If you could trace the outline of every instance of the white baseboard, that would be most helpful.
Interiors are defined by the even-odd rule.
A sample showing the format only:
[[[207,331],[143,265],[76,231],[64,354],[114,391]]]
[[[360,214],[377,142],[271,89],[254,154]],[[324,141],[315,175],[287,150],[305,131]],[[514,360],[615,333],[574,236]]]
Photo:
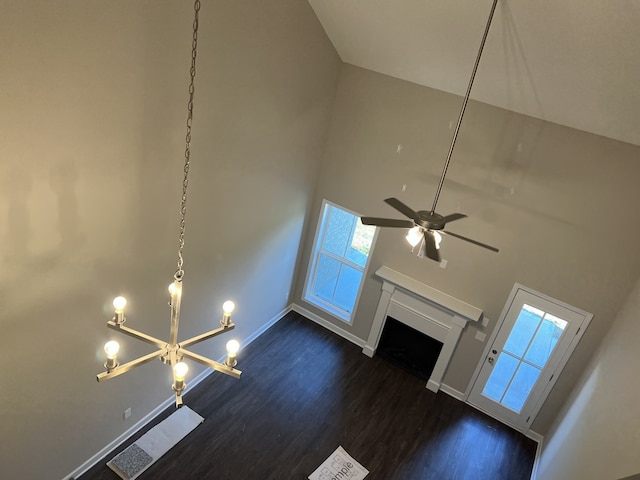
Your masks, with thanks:
[[[464,401],[464,393],[457,390],[443,383],[443,384],[440,385],[440,390],[452,397],[460,401]]]
[[[290,309],[302,315],[338,335],[353,343],[361,348],[365,346],[366,341],[357,337],[349,332],[339,327],[306,309],[296,304],[292,304]]]
[[[538,438],[538,439],[528,435],[527,436],[538,442],[531,476],[531,480],[536,480],[538,472],[541,454],[543,445],[544,437],[534,432],[530,432],[535,434]]]
[[[441,386],[441,384],[439,384],[436,382],[430,379],[427,381],[426,388],[435,393],[436,393],[440,390]]]
[[[540,434],[531,430],[528,430],[528,431],[524,433],[526,437],[531,439],[535,441],[540,445],[543,441],[544,437]]]
[[[373,358],[375,354],[375,350],[369,346],[367,345],[366,344],[363,348],[363,354],[371,358]]]
[[[257,330],[250,335],[250,336],[243,340],[243,347],[246,347],[263,334],[270,328],[274,325],[288,313],[292,310],[292,306],[290,305],[277,314],[264,324]],[[210,373],[213,373],[212,369],[207,371]]]
[[[165,401],[159,405],[127,430],[87,460],[72,472],[64,477],[63,480],[75,479],[82,475],[104,458],[107,454],[116,449],[123,443],[155,418],[171,405],[175,403],[175,396],[171,396]],[[243,347],[246,347],[281,319],[285,315],[292,310],[291,304],[264,324],[243,341]],[[215,371],[210,369],[206,369],[189,382],[189,389],[193,388]],[[223,362],[226,356],[224,354],[217,362]]]

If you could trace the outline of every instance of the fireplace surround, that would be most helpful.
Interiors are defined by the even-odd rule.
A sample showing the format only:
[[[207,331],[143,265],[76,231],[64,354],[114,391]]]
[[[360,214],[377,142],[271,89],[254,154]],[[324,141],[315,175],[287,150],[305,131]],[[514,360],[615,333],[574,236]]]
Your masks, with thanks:
[[[383,266],[374,273],[383,281],[381,294],[372,325],[363,353],[370,357],[374,356],[388,316],[444,344],[426,386],[430,390],[436,392],[440,389],[444,375],[449,364],[463,330],[469,322],[479,322],[483,314],[482,310],[387,267]]]

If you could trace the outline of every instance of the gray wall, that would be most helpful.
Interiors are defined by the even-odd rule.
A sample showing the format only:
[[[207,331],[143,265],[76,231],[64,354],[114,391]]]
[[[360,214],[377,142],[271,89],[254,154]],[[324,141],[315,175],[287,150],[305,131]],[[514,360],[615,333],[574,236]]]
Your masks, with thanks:
[[[169,397],[170,373],[157,362],[100,385],[94,379],[102,367],[102,344],[114,336],[103,324],[111,315],[111,299],[119,293],[129,297],[128,317],[131,325],[163,339],[167,334],[166,288],[175,269],[191,20],[190,1],[28,1],[3,3],[0,19],[0,164],[2,183],[0,205],[2,325],[4,338],[0,354],[7,384],[0,402],[0,477],[5,478],[59,478],[69,473]],[[321,199],[326,198],[363,214],[396,217],[381,200],[394,195],[417,209],[429,207],[462,99],[341,63],[307,3],[290,0],[275,2],[221,0],[203,3],[185,256],[185,295],[181,338],[204,331],[217,324],[221,302],[230,296],[238,303],[236,337],[247,338],[294,301],[303,304],[301,290]],[[640,261],[635,251],[640,235],[634,209],[638,202],[639,148],[471,102],[438,210],[446,213],[460,210],[471,217],[451,225],[451,230],[500,247],[498,256],[452,238],[445,239],[443,254],[450,261],[446,270],[410,255],[401,230],[383,230],[379,236],[365,288],[353,325],[335,324],[363,339],[367,337],[381,285],[371,274],[384,264],[482,308],[491,320],[490,331],[514,282],[519,282],[596,314],[593,322],[533,428],[544,434],[640,273]],[[465,391],[483,348],[468,328],[444,382]],[[148,352],[146,346],[120,338],[124,360]],[[224,337],[197,350],[215,358],[223,354]],[[134,415],[124,422],[121,413],[130,406]]]
[[[640,273],[640,258],[637,254],[640,232],[635,205],[640,204],[640,191],[636,185],[640,172],[640,148],[470,101],[438,207],[440,213],[464,212],[470,217],[448,225],[449,230],[498,247],[499,255],[450,237],[444,239],[441,251],[449,266],[443,270],[433,261],[416,259],[404,239],[404,229],[381,229],[359,305],[351,326],[329,317],[301,299],[307,264],[301,266],[296,284],[295,301],[361,339],[367,339],[382,285],[372,274],[383,264],[482,309],[491,320],[486,332],[491,332],[515,281],[596,315],[532,427],[534,431],[544,434]],[[458,97],[348,65],[343,66],[314,204],[316,218],[324,198],[364,215],[402,218],[382,201],[393,195],[416,209],[430,209],[462,100]],[[443,382],[462,393],[467,388],[485,345],[474,339],[477,327],[467,327]],[[309,257],[315,224],[307,232],[303,256]]]
[[[104,326],[112,314],[111,299],[121,293],[129,298],[129,325],[161,338],[168,337],[169,322],[166,289],[176,268],[179,200],[181,189],[192,15],[192,1],[71,0],[62,2],[29,0],[0,3],[0,172],[1,304],[3,387],[0,404],[0,478],[63,478],[171,396],[169,370],[157,361],[101,385],[94,378],[102,369],[104,341],[118,336]],[[288,0],[275,2],[219,0],[203,3],[202,9],[185,254],[185,285],[181,339],[216,327],[222,303],[229,296],[238,303],[235,336],[242,341],[286,308],[301,235],[322,154],[341,63],[307,2]],[[151,351],[149,347],[119,336],[123,361]],[[195,349],[216,359],[223,355],[225,337]],[[124,422],[123,411],[131,406],[132,417]],[[191,377],[201,371],[192,363]]]
[[[640,357],[638,342],[640,335],[640,282],[638,282],[626,301],[607,335],[586,369],[575,390],[545,439],[537,476],[539,480],[579,479],[584,480],[614,480],[640,474],[640,458],[638,451],[640,444],[640,415],[638,411],[638,398],[640,394],[640,385],[637,380]]]

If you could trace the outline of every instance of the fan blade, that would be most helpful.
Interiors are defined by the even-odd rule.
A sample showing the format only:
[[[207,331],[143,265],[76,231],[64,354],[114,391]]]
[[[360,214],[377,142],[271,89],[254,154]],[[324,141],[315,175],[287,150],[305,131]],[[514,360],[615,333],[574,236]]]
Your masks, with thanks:
[[[395,198],[388,198],[384,200],[384,201],[391,206],[409,218],[413,220],[417,217],[417,213],[409,207],[397,199]]]
[[[434,235],[431,230],[425,230],[424,234],[425,246],[425,252],[427,257],[440,263],[440,256],[438,248],[436,247],[436,243]]]
[[[411,228],[415,226],[413,221],[397,219],[391,219],[371,217],[361,217],[361,222],[365,225],[372,225],[385,227]]]
[[[444,222],[447,223],[460,219],[468,217],[467,216],[467,215],[459,213],[454,213],[444,217]]]
[[[495,252],[499,252],[500,251],[496,248],[491,246],[480,242],[458,234],[451,232],[443,230],[441,230],[441,232],[466,241]]]

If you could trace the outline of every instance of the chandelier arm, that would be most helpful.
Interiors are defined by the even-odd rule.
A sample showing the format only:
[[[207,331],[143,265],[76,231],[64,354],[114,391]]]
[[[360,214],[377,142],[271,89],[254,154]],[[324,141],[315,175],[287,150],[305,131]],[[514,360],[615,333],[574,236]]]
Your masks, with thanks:
[[[233,377],[239,379],[242,372],[241,371],[212,360],[205,357],[181,348],[177,354],[182,355],[217,371]]]
[[[107,322],[107,327],[127,335],[138,339],[145,342],[156,346],[159,348],[163,348],[166,346],[167,342],[156,338],[128,327],[121,325],[119,325],[112,320]]]
[[[110,370],[110,371],[101,373],[96,376],[98,382],[104,381],[120,375],[126,373],[134,368],[154,360],[161,357],[166,351],[164,348],[155,352],[138,358],[125,364],[120,365]]]
[[[224,333],[235,328],[235,324],[231,323],[230,325],[221,327],[199,335],[178,343],[181,348],[190,346],[196,344]]]
[[[457,122],[446,160],[436,191],[433,204],[431,210],[431,214],[435,213],[437,204],[444,182],[445,178],[451,159],[466,108],[479,64],[492,21],[498,0],[494,0],[490,12],[483,35],[469,82],[465,95],[461,110],[459,114]]]
[[[189,98],[187,105],[187,113],[184,157],[185,159],[183,171],[184,175],[182,185],[182,194],[180,208],[179,239],[177,269],[174,275],[175,280],[181,280],[184,274],[183,265],[183,256],[187,199],[188,176],[190,165],[191,135],[193,116],[193,104],[195,89],[196,63],[198,36],[200,0],[195,0],[194,5],[194,12],[193,29],[190,73]]]

